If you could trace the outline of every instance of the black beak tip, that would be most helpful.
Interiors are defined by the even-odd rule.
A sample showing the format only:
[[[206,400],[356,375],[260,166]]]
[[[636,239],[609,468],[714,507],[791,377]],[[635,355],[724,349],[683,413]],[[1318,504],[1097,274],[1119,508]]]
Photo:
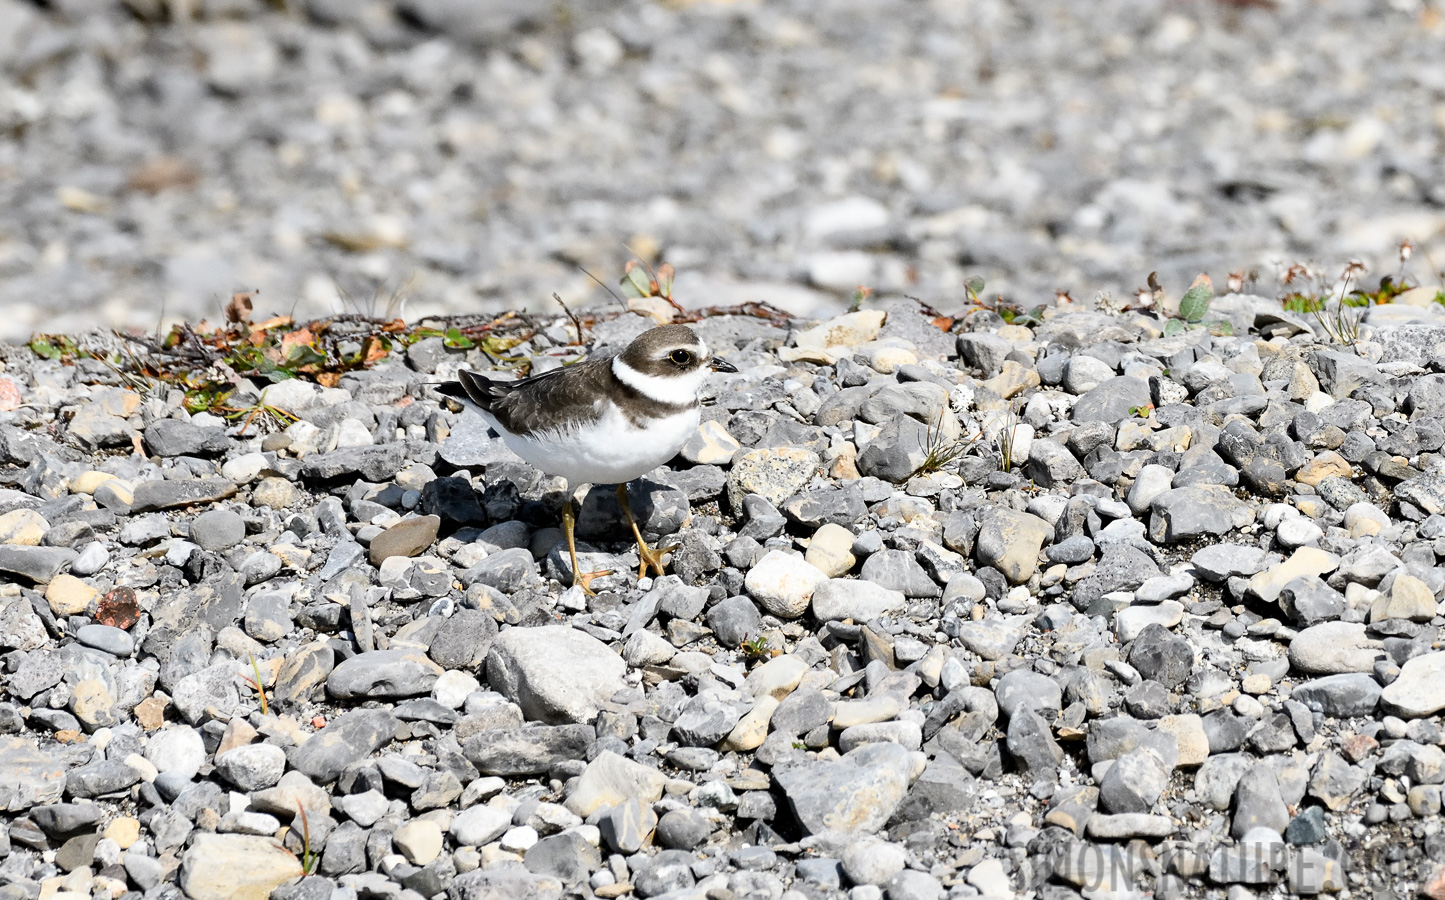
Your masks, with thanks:
[[[713,371],[728,373],[737,373],[739,370],[732,364],[718,357],[713,357],[710,366]]]

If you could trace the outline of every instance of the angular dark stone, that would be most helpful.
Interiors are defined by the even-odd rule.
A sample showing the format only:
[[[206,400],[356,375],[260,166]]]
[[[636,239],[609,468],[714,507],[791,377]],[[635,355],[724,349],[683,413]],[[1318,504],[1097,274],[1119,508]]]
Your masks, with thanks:
[[[21,576],[33,582],[42,583],[50,581],[65,567],[75,560],[78,555],[74,550],[66,548],[2,544],[0,548],[0,572]]]
[[[549,725],[533,723],[518,728],[488,730],[468,737],[463,743],[463,754],[484,774],[508,777],[545,774],[558,762],[585,758],[589,747],[596,740],[596,731],[591,725]]]
[[[306,478],[329,481],[347,477],[358,477],[371,482],[384,482],[396,475],[406,461],[407,447],[401,441],[386,444],[340,449],[328,453],[309,456],[302,463],[301,473]]]
[[[221,427],[202,427],[181,420],[168,418],[155,420],[145,429],[144,439],[151,452],[162,457],[193,456],[211,455],[223,453],[230,447],[231,442]]]
[[[214,502],[234,495],[237,491],[237,486],[229,480],[213,478],[145,481],[136,486],[130,513],[135,514]]]
[[[419,509],[423,514],[439,516],[443,533],[448,534],[463,526],[484,524],[486,516],[476,493],[469,481],[460,477],[440,477],[424,485],[420,493]]]
[[[288,753],[289,765],[321,784],[333,782],[349,764],[365,758],[392,739],[400,727],[400,722],[387,711],[378,709],[362,709],[345,713]]]

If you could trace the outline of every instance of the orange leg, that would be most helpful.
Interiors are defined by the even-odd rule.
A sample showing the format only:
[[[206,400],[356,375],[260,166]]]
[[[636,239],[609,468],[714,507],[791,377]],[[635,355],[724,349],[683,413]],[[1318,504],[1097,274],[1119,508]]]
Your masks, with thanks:
[[[575,517],[571,496],[564,501],[562,516],[565,535],[568,547],[573,575],[573,586],[580,586],[585,594],[591,596],[596,595],[589,585],[594,579],[608,575],[613,574],[611,570],[606,570],[584,573],[580,572],[576,550],[574,533],[575,527]]]
[[[673,545],[652,549],[646,545],[630,508],[625,484],[618,484],[616,489],[618,501],[630,526],[637,544],[640,559],[639,578],[645,577],[650,566],[660,578],[664,573],[662,556],[676,549],[678,545]]]

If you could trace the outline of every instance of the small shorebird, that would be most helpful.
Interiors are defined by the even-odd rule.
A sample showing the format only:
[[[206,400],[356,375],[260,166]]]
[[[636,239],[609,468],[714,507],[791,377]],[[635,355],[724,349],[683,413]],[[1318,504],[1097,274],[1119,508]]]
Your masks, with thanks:
[[[466,369],[458,372],[458,381],[441,383],[439,391],[477,410],[516,455],[545,473],[566,478],[569,492],[563,507],[563,523],[575,584],[591,594],[590,580],[610,572],[579,572],[574,539],[575,517],[570,490],[582,484],[615,484],[618,501],[636,540],[640,557],[639,578],[650,568],[662,575],[662,556],[674,547],[648,548],[629,506],[625,484],[673,458],[697,429],[700,419],[699,392],[708,371],[737,372],[734,366],[715,356],[690,328],[682,325],[666,325],[643,332],[619,354],[597,357],[517,381],[494,381]]]

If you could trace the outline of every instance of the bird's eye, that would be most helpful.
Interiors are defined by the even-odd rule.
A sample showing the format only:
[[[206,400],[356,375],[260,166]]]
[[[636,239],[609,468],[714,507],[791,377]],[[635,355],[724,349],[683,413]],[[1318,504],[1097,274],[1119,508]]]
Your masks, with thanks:
[[[692,355],[689,351],[680,349],[672,351],[669,355],[669,360],[676,365],[682,366],[690,364],[692,360]]]

